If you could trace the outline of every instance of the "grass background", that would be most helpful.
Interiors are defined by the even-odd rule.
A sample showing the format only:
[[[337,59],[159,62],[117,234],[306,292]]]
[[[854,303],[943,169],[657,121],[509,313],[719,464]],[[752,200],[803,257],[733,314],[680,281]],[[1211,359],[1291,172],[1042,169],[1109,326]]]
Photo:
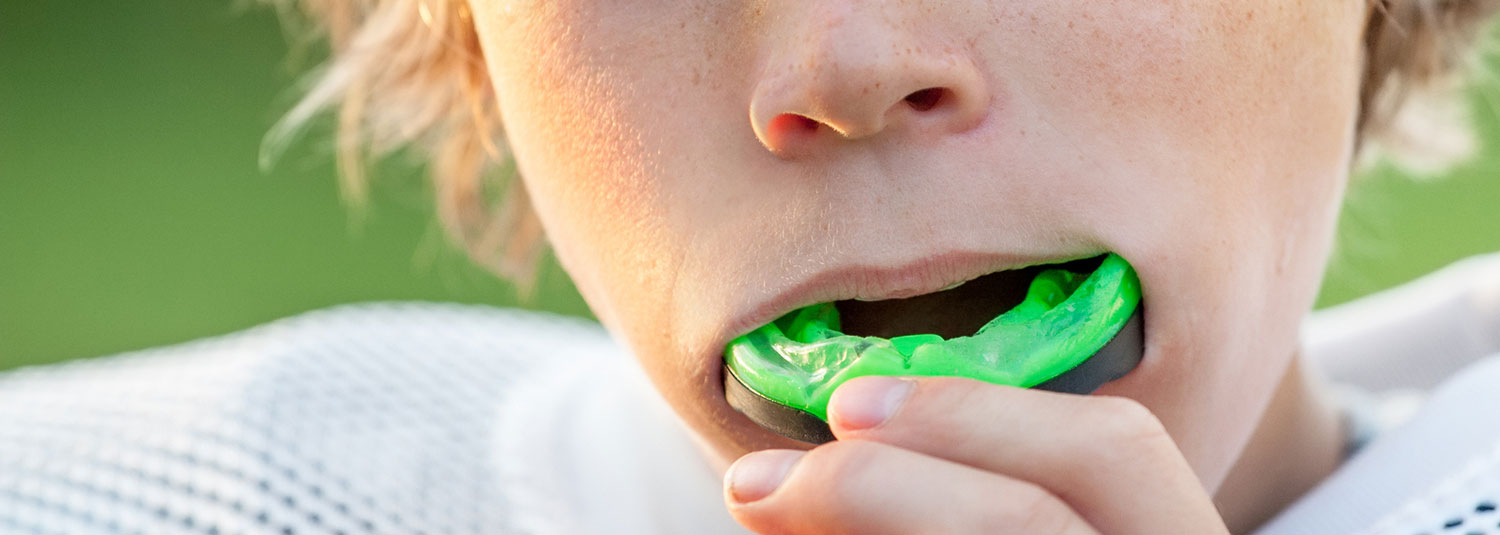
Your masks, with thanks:
[[[429,197],[410,170],[394,165],[380,171],[367,217],[357,226],[338,200],[329,149],[314,136],[267,173],[257,167],[259,138],[291,101],[295,74],[285,60],[288,47],[272,12],[220,1],[156,0],[135,2],[8,2],[0,16],[0,369],[114,353],[229,332],[311,309],[366,300],[432,300],[517,305],[514,289],[468,263],[461,253],[447,246],[431,216]],[[1403,282],[1461,257],[1500,249],[1500,120],[1487,97],[1500,91],[1493,83],[1474,91],[1480,132],[1489,151],[1441,179],[1414,180],[1384,168],[1359,181],[1342,223],[1341,246],[1319,302],[1324,306]],[[524,306],[587,316],[587,308],[550,258],[535,299]]]

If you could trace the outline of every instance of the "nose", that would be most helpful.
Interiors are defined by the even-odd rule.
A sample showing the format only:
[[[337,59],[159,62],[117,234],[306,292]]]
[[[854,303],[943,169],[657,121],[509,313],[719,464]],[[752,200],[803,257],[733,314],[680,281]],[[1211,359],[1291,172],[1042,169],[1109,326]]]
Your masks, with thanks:
[[[988,112],[991,99],[982,76],[972,57],[945,37],[931,10],[902,14],[899,7],[917,2],[799,2],[807,16],[782,18],[788,25],[781,36],[776,36],[762,75],[755,86],[749,109],[752,126],[763,147],[780,157],[795,158],[826,149],[838,143],[884,135],[939,136],[965,131],[977,126]]]

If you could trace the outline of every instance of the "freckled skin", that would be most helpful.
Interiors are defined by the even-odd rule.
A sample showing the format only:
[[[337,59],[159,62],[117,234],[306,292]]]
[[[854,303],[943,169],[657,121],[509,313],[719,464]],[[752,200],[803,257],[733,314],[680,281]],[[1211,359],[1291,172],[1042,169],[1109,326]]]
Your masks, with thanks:
[[[726,406],[719,381],[722,344],[750,327],[736,319],[815,271],[842,266],[897,266],[943,251],[998,252],[1061,257],[1115,250],[1133,262],[1141,276],[1147,305],[1148,351],[1140,369],[1102,392],[1139,399],[1162,420],[1208,489],[1216,488],[1239,453],[1294,352],[1297,326],[1316,294],[1347,175],[1358,96],[1363,0],[1228,2],[1200,0],[862,2],[767,0],[471,0],[510,144],[557,255],[603,322],[635,353],[658,388],[721,464],[753,449],[797,445],[760,428]],[[932,109],[918,112],[901,103],[905,95],[934,86],[951,92]],[[800,115],[817,121],[816,128],[779,118]]]

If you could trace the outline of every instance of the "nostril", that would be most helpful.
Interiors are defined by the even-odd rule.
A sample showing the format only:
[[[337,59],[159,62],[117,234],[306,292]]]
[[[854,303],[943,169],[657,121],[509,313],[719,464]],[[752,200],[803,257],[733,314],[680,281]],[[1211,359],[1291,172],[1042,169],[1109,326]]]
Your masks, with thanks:
[[[768,120],[763,129],[756,129],[763,145],[774,153],[784,157],[799,154],[818,138],[825,124],[811,117],[794,113],[781,113]]]
[[[928,111],[936,107],[945,98],[946,90],[934,87],[920,90],[907,95],[904,100],[911,108],[917,111],[922,112]]]
[[[818,121],[803,115],[785,113],[773,118],[769,128],[786,132],[810,132],[818,129],[820,125]]]

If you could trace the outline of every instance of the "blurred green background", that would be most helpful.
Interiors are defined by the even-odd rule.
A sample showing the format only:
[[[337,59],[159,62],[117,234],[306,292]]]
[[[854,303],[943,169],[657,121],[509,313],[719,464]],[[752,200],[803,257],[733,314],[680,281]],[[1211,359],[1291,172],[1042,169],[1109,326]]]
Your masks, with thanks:
[[[431,216],[429,197],[409,167],[390,165],[377,171],[374,199],[358,225],[339,201],[326,139],[314,135],[266,173],[256,166],[260,137],[294,98],[295,73],[274,13],[233,3],[197,0],[158,0],[134,2],[7,2],[0,12],[0,369],[119,352],[229,332],[322,306],[369,300],[431,300],[517,305],[514,289],[473,266],[445,242]],[[1341,246],[1319,304],[1336,303],[1408,280],[1461,257],[1500,249],[1500,123],[1488,100],[1500,87],[1490,83],[1474,92],[1481,136],[1493,150],[1440,179],[1412,180],[1386,168],[1359,182],[1342,224]],[[530,307],[586,316],[588,310],[550,258]]]

